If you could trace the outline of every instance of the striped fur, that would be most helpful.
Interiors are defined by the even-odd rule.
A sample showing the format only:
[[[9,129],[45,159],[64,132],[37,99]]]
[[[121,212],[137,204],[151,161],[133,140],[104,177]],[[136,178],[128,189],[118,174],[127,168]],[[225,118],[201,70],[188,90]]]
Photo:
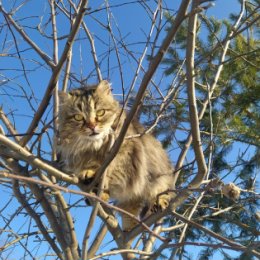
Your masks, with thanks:
[[[85,87],[74,90],[68,94],[60,93],[60,110],[59,121],[60,127],[59,131],[60,139],[58,146],[58,150],[64,165],[64,170],[70,174],[74,174],[83,179],[88,177],[87,173],[95,171],[102,163],[106,154],[111,146],[113,138],[119,133],[126,116],[125,112],[123,112],[118,103],[112,96],[109,83],[106,81],[102,81],[98,85],[90,87]],[[139,215],[143,207],[148,205],[152,206],[159,202],[159,207],[164,208],[168,205],[169,196],[161,203],[157,196],[161,193],[173,188],[172,181],[173,168],[169,159],[160,142],[148,133],[140,137],[125,139],[118,153],[115,158],[108,167],[107,182],[109,196],[117,201],[118,205],[136,215]],[[143,128],[137,121],[133,121],[130,126],[127,132],[127,136],[135,135],[143,132]],[[136,223],[127,219],[123,218],[123,228],[127,230],[131,229]],[[82,119],[77,121],[75,118]]]

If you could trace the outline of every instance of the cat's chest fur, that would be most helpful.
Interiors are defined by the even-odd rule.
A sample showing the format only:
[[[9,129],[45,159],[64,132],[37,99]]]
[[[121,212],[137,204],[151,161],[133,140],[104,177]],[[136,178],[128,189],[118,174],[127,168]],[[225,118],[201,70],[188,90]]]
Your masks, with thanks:
[[[82,170],[90,168],[98,168],[102,161],[106,152],[105,150],[106,146],[106,139],[98,139],[90,142],[87,138],[79,137],[81,138],[76,138],[71,140],[67,144],[63,143],[62,145],[58,146],[58,151],[61,156],[63,163],[65,171],[72,173],[77,176],[79,176]]]

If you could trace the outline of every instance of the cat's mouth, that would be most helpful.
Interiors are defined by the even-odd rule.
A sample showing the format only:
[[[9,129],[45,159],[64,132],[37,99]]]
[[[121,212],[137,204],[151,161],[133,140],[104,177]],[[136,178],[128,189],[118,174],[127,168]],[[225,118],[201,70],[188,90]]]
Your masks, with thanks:
[[[93,133],[89,135],[92,136],[96,136],[100,134],[100,133],[95,132],[91,132]]]

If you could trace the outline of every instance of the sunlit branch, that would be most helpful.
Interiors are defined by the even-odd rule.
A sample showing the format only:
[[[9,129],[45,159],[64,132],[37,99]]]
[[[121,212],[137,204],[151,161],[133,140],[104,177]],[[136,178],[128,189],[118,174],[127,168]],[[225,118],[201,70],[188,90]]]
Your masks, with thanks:
[[[78,178],[76,177],[71,177],[68,175],[60,171],[36,157],[32,154],[26,150],[26,149],[15,143],[6,137],[4,135],[0,134],[0,144],[1,144],[7,147],[12,151],[14,152],[25,161],[32,165],[33,166],[41,169],[56,177],[61,180],[63,180],[70,183],[74,183],[74,184],[78,183]]]
[[[89,248],[88,252],[89,258],[95,257],[94,256],[98,250],[105,237],[107,233],[108,229],[106,224],[103,224],[102,227],[100,227],[97,234],[96,235],[95,240],[94,238],[93,242]]]
[[[99,257],[104,257],[114,255],[121,254],[132,253],[140,255],[150,256],[151,254],[152,253],[148,253],[140,250],[128,249],[122,249],[118,250],[114,250],[109,252],[103,253],[100,254],[96,256],[89,259],[90,260],[96,260],[101,258]]]
[[[1,120],[9,131],[13,136],[16,141],[18,142],[20,141],[20,137],[19,137],[17,132],[14,127],[11,123],[8,118],[3,111],[1,107],[0,109],[0,118]],[[4,132],[0,131],[1,134],[4,134]]]
[[[218,65],[216,73],[213,80],[213,83],[210,85],[208,95],[203,103],[198,115],[198,119],[201,120],[203,117],[206,111],[208,104],[209,100],[211,99],[214,92],[217,86],[221,73],[223,69],[223,63],[225,59],[227,51],[229,47],[234,31],[238,26],[239,25],[242,18],[245,10],[244,7],[245,2],[244,0],[241,6],[241,10],[240,14],[233,27],[234,29],[226,36],[224,41],[223,50],[219,59],[219,65]],[[192,137],[191,133],[190,133],[187,138],[185,145],[182,150],[180,154],[176,165],[176,169],[180,169],[182,166],[187,153],[192,142]],[[176,182],[180,172],[176,172],[174,177],[175,179],[175,184]]]
[[[0,176],[5,178],[9,178],[35,184],[43,185],[43,186],[52,188],[69,193],[80,195],[82,195],[90,199],[95,200],[99,202],[104,206],[111,209],[111,210],[115,210],[123,214],[125,214],[129,216],[139,223],[142,230],[146,230],[147,231],[162,241],[166,241],[167,239],[156,234],[148,227],[152,224],[148,224],[148,225],[144,222],[140,221],[137,217],[127,211],[115,206],[103,201],[102,199],[97,196],[96,195],[80,191],[68,189],[68,188],[60,186],[56,184],[53,184],[49,182],[38,180],[35,179],[27,176],[23,176],[11,174],[7,172],[0,172]],[[102,214],[102,219],[104,216],[104,220],[109,221],[111,220],[105,220],[108,216],[108,214],[101,210]],[[112,226],[116,226],[118,222],[114,222],[112,221],[110,225],[112,228]],[[161,213],[161,216],[166,214],[165,213]],[[101,214],[100,211],[99,214]]]
[[[54,0],[49,0],[50,7],[51,11],[52,31],[53,31],[53,59],[56,66],[58,63],[58,50],[59,52],[58,45],[58,41],[57,36],[58,38],[57,32],[56,13],[55,7]],[[53,114],[54,138],[54,142],[55,144],[58,130],[58,109],[59,105],[58,100],[58,93],[59,85],[57,81],[53,91]],[[52,157],[53,161],[56,161],[57,159],[56,149],[56,145],[54,145],[52,150]]]
[[[202,143],[200,133],[199,120],[196,101],[195,86],[194,78],[195,74],[194,67],[195,45],[196,34],[197,28],[197,13],[189,17],[188,28],[187,42],[186,57],[187,81],[189,110],[191,130],[193,144],[196,160],[198,167],[198,173],[191,183],[192,187],[198,187],[206,175],[207,171],[207,168],[202,148]],[[192,6],[193,10],[197,8],[198,4],[198,1],[194,0]]]
[[[149,239],[146,242],[144,246],[144,247],[143,251],[149,253],[151,253],[154,245],[156,241],[156,238],[154,236],[150,235]],[[155,233],[160,234],[162,229],[163,221],[162,219],[160,220],[155,223],[154,231]],[[142,256],[141,259],[149,259],[149,256]]]

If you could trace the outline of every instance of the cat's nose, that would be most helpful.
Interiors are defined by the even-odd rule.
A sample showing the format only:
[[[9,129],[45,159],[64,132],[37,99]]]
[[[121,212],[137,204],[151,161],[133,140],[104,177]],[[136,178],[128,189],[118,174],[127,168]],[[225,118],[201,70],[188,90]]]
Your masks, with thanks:
[[[96,127],[96,123],[94,122],[89,122],[87,125],[87,127],[93,131],[94,131],[95,127]]]

